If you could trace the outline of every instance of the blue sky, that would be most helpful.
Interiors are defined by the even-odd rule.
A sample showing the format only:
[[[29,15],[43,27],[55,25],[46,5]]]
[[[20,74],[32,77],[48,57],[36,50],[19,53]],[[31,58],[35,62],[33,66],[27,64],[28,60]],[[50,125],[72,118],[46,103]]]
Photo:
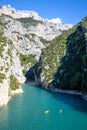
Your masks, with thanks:
[[[9,4],[13,7],[19,10],[33,10],[37,12],[38,12],[38,13],[41,17],[49,19],[56,18],[58,17],[62,19],[62,22],[67,23],[75,24],[79,22],[81,19],[87,15],[87,0],[0,0],[0,5]]]

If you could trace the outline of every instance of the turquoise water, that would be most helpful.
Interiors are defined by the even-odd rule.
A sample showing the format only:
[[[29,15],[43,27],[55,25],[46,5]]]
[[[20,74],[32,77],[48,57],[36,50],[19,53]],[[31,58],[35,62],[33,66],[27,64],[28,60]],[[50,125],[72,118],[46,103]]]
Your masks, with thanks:
[[[30,86],[24,84],[23,87],[24,93],[18,94],[19,95],[14,95],[10,101],[7,106],[2,106],[4,107],[0,108],[0,130],[87,130],[87,102],[82,99],[81,97],[77,96],[64,94],[58,93],[54,93],[44,90],[40,88],[37,88]]]

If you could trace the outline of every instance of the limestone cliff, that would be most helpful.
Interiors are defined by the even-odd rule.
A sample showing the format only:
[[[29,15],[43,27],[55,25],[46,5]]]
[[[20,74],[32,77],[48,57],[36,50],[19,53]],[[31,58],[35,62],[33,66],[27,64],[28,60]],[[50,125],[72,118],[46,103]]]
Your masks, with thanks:
[[[18,83],[23,83],[25,78],[24,77],[22,72],[22,68],[21,63],[19,58],[19,54],[10,40],[8,40],[5,36],[4,38],[1,34],[0,39],[0,106],[6,104],[8,101],[11,95],[10,94],[12,90],[15,90],[20,88],[20,84]],[[12,78],[13,77],[15,78]]]
[[[42,51],[42,49],[44,49],[49,45],[49,41],[51,40],[62,33],[63,31],[68,29],[72,27],[72,25],[71,25],[60,23],[55,24],[51,22],[50,21],[40,17],[35,11],[23,11],[17,10],[13,8],[9,5],[3,5],[5,6],[0,6],[0,106],[6,104],[11,96],[12,91],[18,89],[20,89],[20,83],[23,83],[25,80],[24,74],[28,71],[28,69],[38,62],[40,56]],[[39,81],[40,77],[38,76],[37,75],[36,80]],[[38,73],[36,75],[37,70],[37,68],[35,74],[36,76]],[[40,71],[40,66],[39,69]]]
[[[35,82],[35,85],[38,86],[42,86],[41,74],[42,70],[42,66],[43,66],[41,58],[39,60],[33,67],[29,68],[29,70],[27,71],[25,75],[26,79],[26,83],[31,82]]]

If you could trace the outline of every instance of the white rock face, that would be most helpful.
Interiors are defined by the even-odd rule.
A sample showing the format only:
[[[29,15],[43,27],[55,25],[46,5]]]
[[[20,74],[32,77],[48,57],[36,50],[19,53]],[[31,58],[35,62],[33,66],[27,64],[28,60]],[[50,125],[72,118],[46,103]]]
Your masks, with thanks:
[[[1,7],[0,10],[0,15],[3,14],[8,15],[16,19],[17,18],[33,18],[33,20],[35,20],[39,21],[37,25],[36,26],[32,26],[32,25],[28,27],[27,28],[28,33],[34,34],[38,36],[42,37],[47,40],[51,40],[54,39],[54,38],[62,33],[62,31],[67,30],[73,26],[70,24],[63,24],[59,18],[54,19],[50,20],[46,19],[40,17],[37,12],[33,11],[27,11],[17,10],[14,8],[13,8],[9,5],[5,5]],[[15,27],[13,24],[12,28],[10,25],[11,29],[11,30],[15,30],[16,26],[19,26],[17,22],[17,25],[15,22]],[[18,27],[18,29],[21,33],[20,27]],[[10,24],[11,26],[11,23]]]
[[[29,26],[27,29],[28,32],[32,34],[32,33],[40,37],[44,37],[43,38],[49,41],[55,38],[55,37],[60,35],[60,33],[61,35],[64,30],[67,30],[73,26],[69,24],[57,23],[53,23],[49,21],[44,19],[43,22],[44,23],[40,23],[36,26]]]
[[[19,58],[19,54],[17,54],[17,50],[14,48],[10,46],[9,45],[8,41],[5,43],[2,42],[1,44],[3,44],[3,48],[2,55],[0,57],[0,76],[4,75],[3,76],[2,81],[0,81],[0,106],[5,105],[7,104],[9,100],[11,95],[8,95],[11,93],[10,84],[10,76],[11,74],[15,76],[13,77],[16,77],[19,82],[19,83],[23,83],[25,80],[25,79],[22,72],[22,68]],[[1,80],[1,76],[0,78]]]
[[[17,20],[11,18],[7,16],[3,16],[3,20],[2,21],[4,25],[5,23],[4,36],[10,39],[13,43],[15,47],[20,53],[25,54],[32,54],[36,55],[36,57],[37,61],[41,53],[41,49],[45,48],[44,44],[40,41],[40,38],[36,35],[33,36],[29,31],[26,31],[28,30],[24,27],[23,26],[19,21],[15,21]]]
[[[0,81],[0,106],[5,105],[7,104],[9,100],[9,95],[8,97],[9,91],[9,81],[10,83],[9,78],[10,73],[9,69],[7,73],[6,71],[6,75],[5,74],[5,69],[10,65],[9,62],[10,64],[10,59],[8,56],[7,60],[5,60],[7,55],[4,55],[6,52],[7,54],[8,46],[6,46],[6,48],[4,50],[3,57],[2,59],[0,56],[0,74],[3,74],[6,76],[4,76],[4,77],[2,81],[1,83]],[[0,76],[1,76],[2,75],[0,75]]]
[[[37,12],[33,11],[23,11],[17,10],[9,5],[5,5],[1,7],[0,8],[0,33],[3,32],[3,36],[8,40],[0,42],[0,48],[2,44],[4,44],[2,54],[0,54],[0,74],[2,74],[4,76],[2,80],[1,82],[0,80],[0,106],[7,104],[7,103],[9,100],[9,91],[11,94],[10,85],[10,75],[14,75],[15,79],[16,77],[19,83],[23,83],[25,80],[24,76],[23,75],[23,70],[24,66],[21,65],[20,57],[19,55],[21,54],[28,55],[30,54],[35,55],[36,60],[38,60],[41,54],[43,48],[47,47],[46,43],[62,33],[62,31],[66,30],[72,27],[72,25],[65,24],[61,23],[55,23],[46,19],[40,17]],[[29,25],[25,26],[26,25],[22,22],[20,22],[21,18],[32,18],[32,22]],[[33,21],[35,24],[34,26],[32,23]],[[10,40],[13,43],[9,43]],[[26,66],[29,68],[29,65]],[[19,92],[20,88],[17,92]],[[19,20],[17,19],[18,17],[19,19]],[[2,15],[3,14],[5,15]]]
[[[9,94],[9,85],[8,80],[4,79],[2,84],[1,82],[0,85],[0,106],[5,105],[7,104],[10,98],[8,94]]]
[[[23,10],[25,11],[21,10],[16,10],[16,9],[11,7],[11,5],[5,5],[1,7],[0,10],[0,14],[3,14],[8,15],[14,18],[21,18],[32,17],[37,20],[40,20],[41,18],[42,17],[38,16],[38,13],[34,11],[29,11],[25,10],[27,11]]]

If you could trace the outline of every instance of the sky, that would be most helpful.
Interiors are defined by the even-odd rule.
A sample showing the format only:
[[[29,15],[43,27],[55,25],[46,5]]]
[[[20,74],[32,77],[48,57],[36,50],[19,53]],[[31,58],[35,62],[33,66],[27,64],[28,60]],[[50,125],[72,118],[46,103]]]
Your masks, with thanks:
[[[84,18],[87,14],[87,0],[0,0],[0,6],[7,4],[11,4],[10,5],[18,10],[32,10],[38,12],[39,16],[40,16],[47,19],[53,19],[58,18],[55,20],[59,20],[63,22],[64,23],[71,24],[75,25],[76,24]]]

